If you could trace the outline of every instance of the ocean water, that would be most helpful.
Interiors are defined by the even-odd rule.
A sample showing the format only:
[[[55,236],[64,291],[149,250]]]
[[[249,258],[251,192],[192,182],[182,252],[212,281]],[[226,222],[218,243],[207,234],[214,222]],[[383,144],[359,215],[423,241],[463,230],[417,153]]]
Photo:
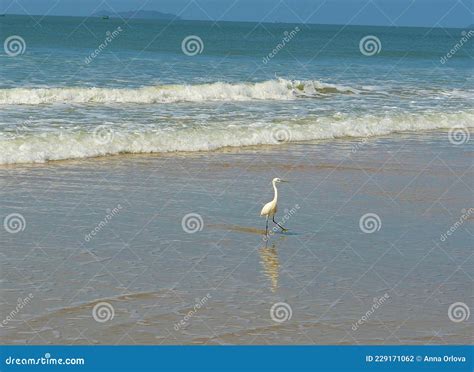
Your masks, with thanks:
[[[363,27],[182,21],[170,23],[166,21],[55,17],[34,18],[19,16],[0,17],[1,40],[19,35],[21,53],[15,56],[14,45],[0,54],[0,164],[28,163],[112,155],[122,153],[154,153],[180,151],[207,151],[229,146],[245,146],[330,138],[378,136],[401,131],[420,131],[473,125],[474,80],[472,66],[473,44],[468,42],[450,57],[445,56],[470,30],[450,29]],[[372,39],[361,47],[360,41],[367,36]],[[183,44],[189,36],[192,41]]]
[[[372,138],[366,141],[344,139],[239,150],[164,156],[120,156],[0,168],[0,216],[21,212],[25,222],[5,224],[21,231],[13,235],[0,230],[1,279],[0,312],[4,320],[24,298],[30,302],[0,327],[0,339],[7,344],[442,344],[473,344],[474,324],[472,317],[456,323],[450,319],[450,305],[461,302],[472,312],[474,301],[471,278],[474,268],[472,245],[473,213],[458,227],[460,216],[472,207],[472,162],[468,145],[452,145],[447,133],[430,132]],[[261,208],[273,196],[270,181],[276,174],[291,181],[279,186],[279,219],[289,215],[284,224],[290,231],[272,235],[267,243],[262,240],[266,221],[258,216]],[[272,319],[273,305],[283,302],[289,305],[293,316],[279,324]],[[374,212],[380,219],[378,232],[366,233],[360,227],[360,218]],[[184,215],[198,213],[187,225],[192,234],[183,230]],[[365,314],[383,297],[390,297],[370,316]],[[95,309],[102,309],[100,323],[94,319]],[[441,238],[453,226],[457,227],[450,237]]]
[[[467,30],[236,23],[133,21],[55,17],[33,18],[8,15],[0,18],[0,42],[17,35],[21,53],[16,56],[15,44],[0,53],[0,230],[1,280],[0,313],[7,316],[23,298],[32,300],[0,328],[3,343],[70,344],[329,344],[457,344],[472,343],[473,318],[457,323],[449,318],[450,305],[461,302],[473,309],[472,214],[448,239],[441,238],[471,208],[473,175],[468,132],[458,142],[450,128],[474,126],[473,40],[446,57]],[[280,187],[279,218],[300,206],[285,224],[290,231],[263,241],[264,220],[258,216],[262,206],[272,198],[272,177],[291,180]],[[293,316],[282,324],[273,321],[271,308],[280,301],[290,305]],[[380,218],[380,230],[368,234],[360,228],[361,217],[372,212]],[[114,308],[114,318],[100,324],[93,316],[97,305],[105,302]],[[186,215],[198,213],[201,230],[190,234],[183,228]],[[379,298],[388,295],[390,299],[362,325],[354,327]],[[359,42],[369,35],[374,40],[361,50]],[[204,304],[189,320],[187,315],[206,299]],[[195,39],[183,49],[182,44],[190,35]],[[230,151],[213,151],[228,146],[236,146]]]

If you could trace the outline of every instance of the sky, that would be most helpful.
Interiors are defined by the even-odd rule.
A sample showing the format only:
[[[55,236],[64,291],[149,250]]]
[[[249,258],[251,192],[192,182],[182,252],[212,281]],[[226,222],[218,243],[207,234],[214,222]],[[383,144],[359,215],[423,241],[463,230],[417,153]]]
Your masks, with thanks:
[[[201,20],[286,22],[297,23],[338,24],[395,26],[454,27],[466,27],[474,23],[473,13],[474,1],[470,0],[105,0],[0,0],[0,13],[13,14],[88,16],[99,10],[124,11],[142,9],[177,14],[184,19]]]

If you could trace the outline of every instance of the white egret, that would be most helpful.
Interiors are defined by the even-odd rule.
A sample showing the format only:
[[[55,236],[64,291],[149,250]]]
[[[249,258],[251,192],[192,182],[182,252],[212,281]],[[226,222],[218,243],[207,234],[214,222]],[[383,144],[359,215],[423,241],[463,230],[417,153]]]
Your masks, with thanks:
[[[274,196],[273,200],[264,205],[264,206],[261,211],[260,216],[266,216],[266,235],[268,235],[268,220],[271,216],[272,217],[272,221],[281,228],[282,231],[286,231],[288,230],[283,227],[277,222],[276,222],[274,217],[277,212],[278,191],[276,185],[276,183],[285,182],[289,182],[279,178],[275,178],[272,180],[272,184],[274,189]]]

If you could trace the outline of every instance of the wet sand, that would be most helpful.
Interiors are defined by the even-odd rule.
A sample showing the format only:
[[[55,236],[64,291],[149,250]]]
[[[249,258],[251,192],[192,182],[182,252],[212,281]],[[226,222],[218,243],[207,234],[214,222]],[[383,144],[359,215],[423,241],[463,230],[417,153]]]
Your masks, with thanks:
[[[468,144],[453,145],[444,132],[422,134],[403,134],[366,140],[338,140],[192,154],[122,156],[0,168],[0,208],[2,220],[16,212],[24,218],[19,232],[12,233],[0,225],[1,267],[1,340],[8,344],[460,344],[473,344],[473,317],[460,322],[450,320],[450,304],[461,302],[473,310],[473,214],[466,217],[449,236],[442,237],[473,205],[472,178],[472,154]],[[280,186],[279,217],[290,230],[285,233],[276,232],[266,242],[262,233],[266,222],[258,216],[262,205],[273,197],[270,181],[277,176],[291,181]],[[370,212],[375,225],[360,226],[360,218]],[[288,304],[279,311],[270,311],[278,303]],[[189,224],[183,227],[183,217],[191,213]]]

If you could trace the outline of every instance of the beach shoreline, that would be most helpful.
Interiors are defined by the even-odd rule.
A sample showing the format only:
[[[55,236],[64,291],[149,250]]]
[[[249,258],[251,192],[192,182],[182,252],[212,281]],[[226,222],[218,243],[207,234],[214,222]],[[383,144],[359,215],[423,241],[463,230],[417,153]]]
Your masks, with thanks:
[[[380,137],[327,140],[194,153],[120,155],[33,164],[0,166],[0,194],[2,217],[19,214],[23,217],[23,230],[0,234],[2,252],[2,314],[11,314],[20,298],[33,297],[0,328],[4,344],[425,344],[472,344],[472,320],[457,324],[447,315],[450,304],[462,301],[472,308],[473,298],[468,273],[473,271],[471,215],[447,239],[442,237],[472,206],[472,157],[467,144],[452,144],[447,131],[404,133]],[[272,198],[271,178],[285,178],[291,182],[280,186],[279,216],[290,232],[273,234],[266,242],[262,234],[265,221],[258,216],[261,206]],[[94,309],[105,302],[109,305],[109,319],[101,323],[94,316]],[[274,320],[273,305],[288,304],[283,322]]]
[[[177,150],[173,151],[127,152],[115,153],[93,156],[76,157],[63,159],[54,159],[14,163],[0,163],[0,169],[28,168],[37,166],[41,167],[43,166],[77,164],[82,162],[95,161],[101,162],[111,160],[125,160],[163,158],[190,158],[204,156],[211,156],[221,154],[257,153],[261,151],[265,152],[277,149],[284,151],[293,145],[297,146],[312,145],[323,145],[333,143],[340,143],[350,145],[352,153],[356,153],[368,143],[380,140],[400,137],[417,137],[430,135],[439,136],[445,135],[449,140],[451,130],[458,128],[462,136],[467,136],[470,138],[471,127],[458,127],[454,125],[451,129],[444,128],[430,129],[422,131],[409,131],[405,130],[392,132],[384,135],[356,136],[347,136],[332,138],[315,139],[296,141],[286,141],[264,144],[260,144],[241,146],[225,146],[207,150],[183,151]]]

